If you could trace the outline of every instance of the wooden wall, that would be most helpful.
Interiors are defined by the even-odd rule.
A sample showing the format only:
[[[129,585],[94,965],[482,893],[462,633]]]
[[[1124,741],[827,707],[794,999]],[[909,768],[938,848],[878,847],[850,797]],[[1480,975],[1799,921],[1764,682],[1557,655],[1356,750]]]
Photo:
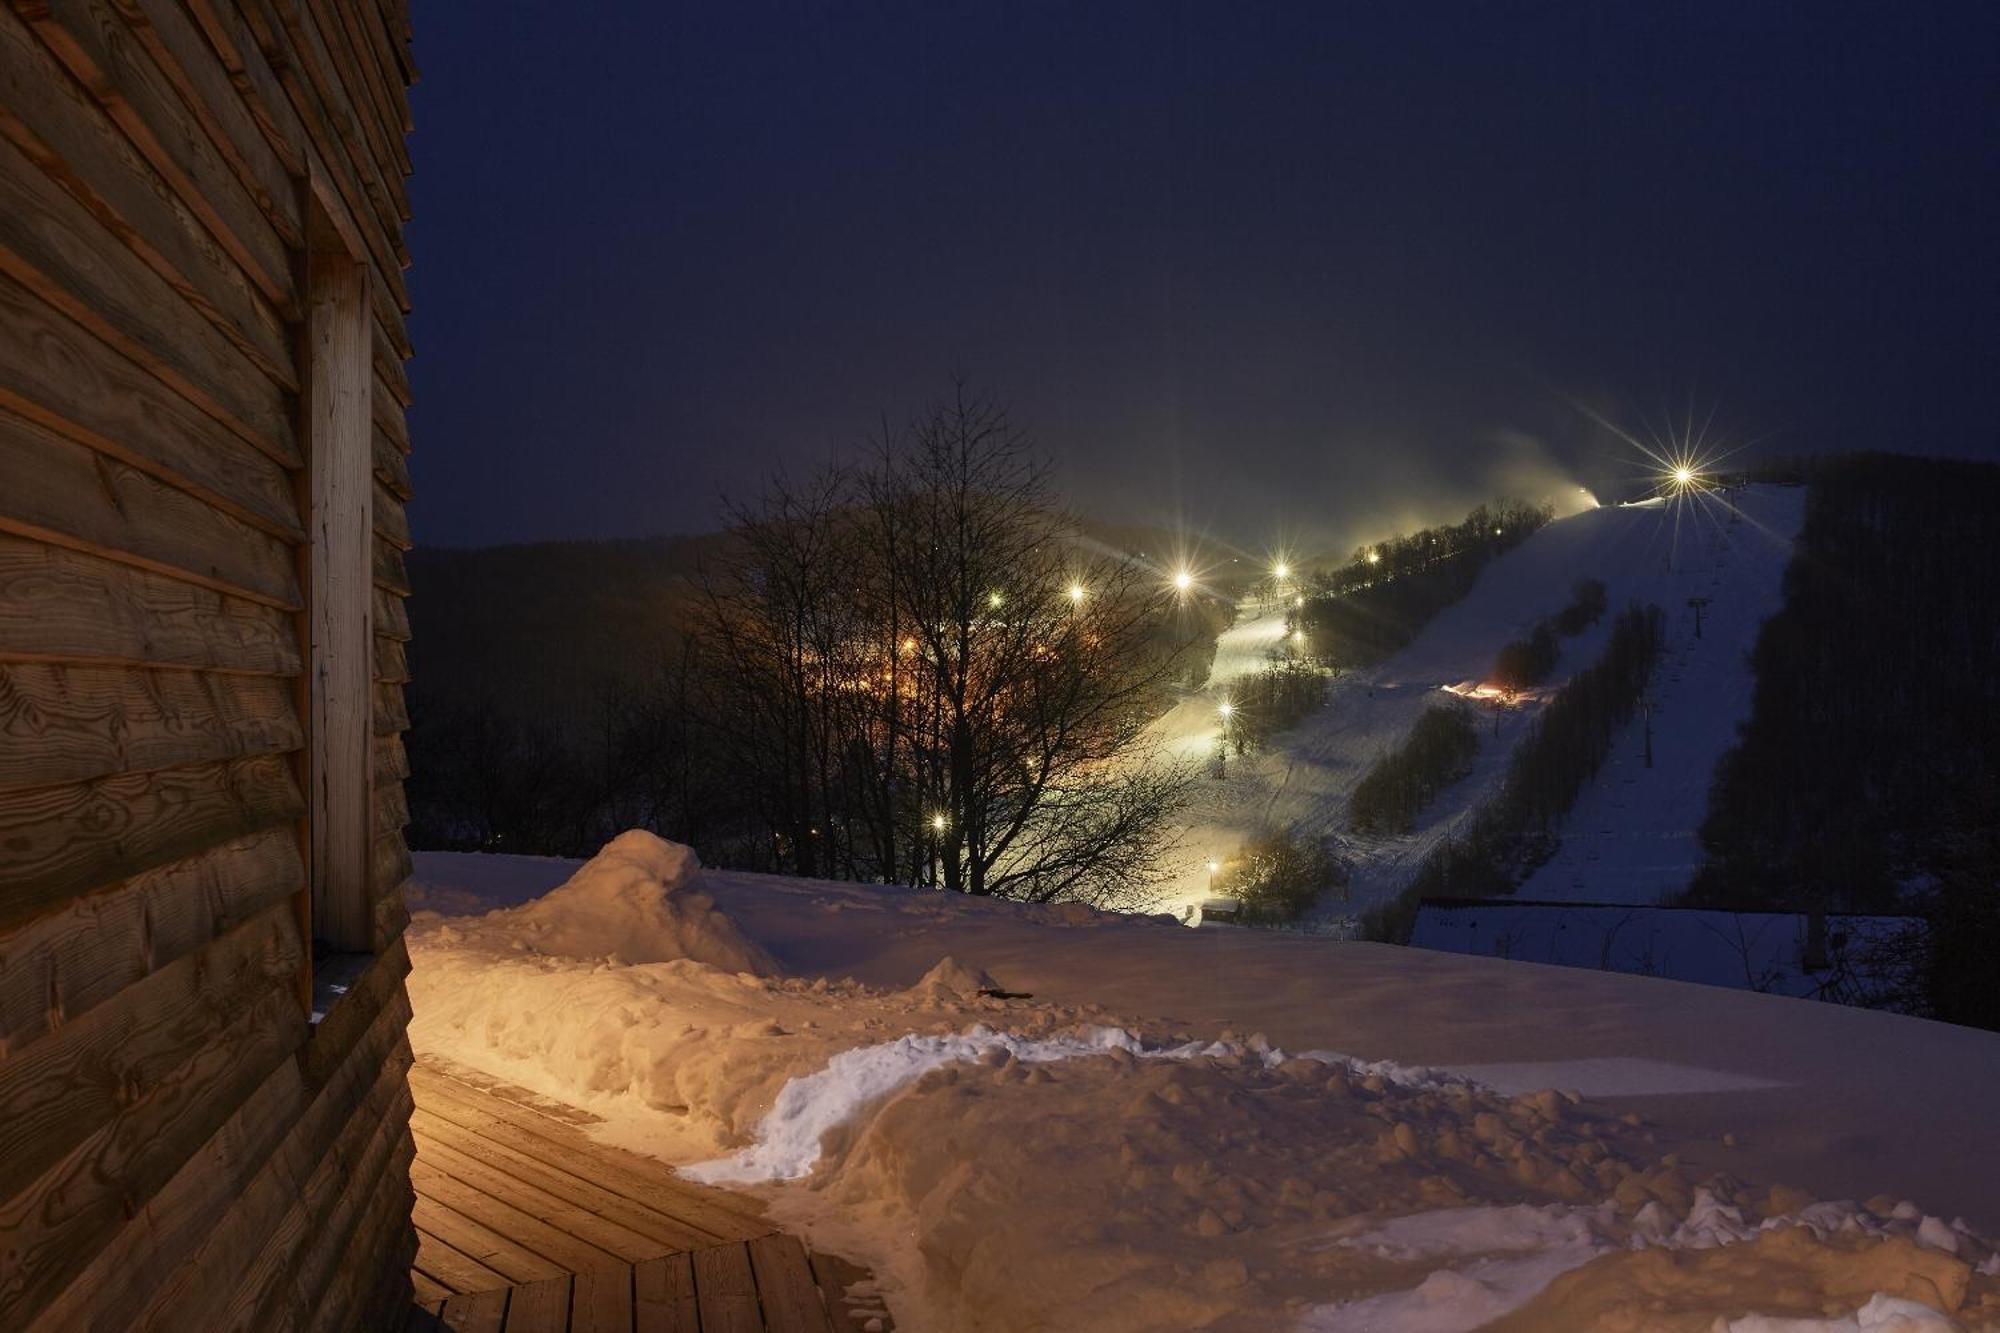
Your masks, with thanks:
[[[413,78],[405,0],[0,0],[0,1328],[195,1330],[376,1327],[407,1302],[411,1254],[403,882],[411,867],[403,839],[406,468],[406,90]],[[309,522],[305,251],[317,226],[366,264],[369,449],[372,477],[373,837],[366,888],[371,957],[350,989],[309,1019],[313,955],[307,887]]]

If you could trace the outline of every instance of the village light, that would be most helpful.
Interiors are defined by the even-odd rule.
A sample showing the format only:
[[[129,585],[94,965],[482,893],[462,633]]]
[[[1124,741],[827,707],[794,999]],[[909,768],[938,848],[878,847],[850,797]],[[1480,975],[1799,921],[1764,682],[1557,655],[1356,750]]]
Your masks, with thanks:
[[[1173,584],[1176,590],[1184,593],[1192,588],[1194,581],[1192,573],[1185,569],[1181,569],[1174,574]]]
[[[932,829],[936,832],[941,833],[947,828],[948,822],[947,817],[942,813],[933,814],[930,822]]]
[[[1086,590],[1082,582],[1071,583],[1068,591],[1068,595],[1072,603],[1081,605],[1086,596]]]
[[[1217,711],[1220,717],[1226,721],[1233,715],[1234,709],[1233,703],[1227,700],[1223,700],[1218,705]]]
[[[1003,594],[997,590],[990,593],[988,598],[989,606],[998,609],[1003,603]]]
[[[1367,564],[1375,565],[1380,563],[1381,557],[1379,550],[1371,550],[1366,553]]]
[[[1282,582],[1288,579],[1291,573],[1289,565],[1285,562],[1279,561],[1273,566],[1273,575],[1275,579]]]

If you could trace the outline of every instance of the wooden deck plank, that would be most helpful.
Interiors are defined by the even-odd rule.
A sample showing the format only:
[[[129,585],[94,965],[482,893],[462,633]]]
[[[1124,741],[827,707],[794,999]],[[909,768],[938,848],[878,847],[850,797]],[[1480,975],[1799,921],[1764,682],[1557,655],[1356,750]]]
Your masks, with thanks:
[[[717,1240],[745,1240],[775,1230],[768,1221],[746,1210],[730,1206],[726,1196],[680,1178],[659,1163],[595,1143],[568,1125],[461,1086],[419,1064],[410,1071],[410,1083],[418,1108],[505,1145],[551,1167],[560,1168],[600,1188],[646,1206]]]
[[[732,1244],[696,1251],[692,1256],[697,1300],[702,1333],[763,1333],[764,1326],[758,1302],[750,1258],[745,1245]]]
[[[633,1322],[633,1273],[629,1267],[615,1273],[577,1274],[572,1291],[570,1333],[631,1333]]]
[[[562,1265],[548,1259],[420,1191],[412,1212],[421,1239],[417,1266],[456,1290],[476,1290],[544,1279],[565,1271]],[[427,1262],[426,1242],[434,1242],[441,1250],[432,1256],[437,1264]],[[466,1269],[453,1255],[468,1261],[485,1273]]]
[[[504,1333],[567,1333],[572,1279],[567,1274],[517,1288],[511,1294]]]
[[[445,1147],[477,1159],[657,1242],[658,1246],[633,1258],[647,1258],[663,1252],[699,1248],[716,1242],[716,1238],[692,1224],[681,1222],[657,1207],[632,1201],[559,1166],[551,1165],[494,1138],[469,1130],[420,1107],[411,1119],[420,1157],[431,1147]]]
[[[448,1286],[421,1270],[412,1270],[412,1280],[415,1302],[420,1305],[434,1307],[439,1306],[454,1293],[454,1288]],[[420,1248],[422,1243],[420,1236],[419,1241]]]
[[[428,1136],[418,1136],[418,1161],[558,1230],[581,1239],[622,1260],[632,1263],[677,1246],[629,1227],[545,1189],[509,1165],[482,1160],[475,1145],[470,1153]]]
[[[803,1244],[794,1235],[774,1234],[746,1242],[766,1329],[774,1333],[831,1333],[828,1317]]]
[[[442,1289],[438,1296],[439,1300],[461,1291],[470,1291],[506,1287],[519,1281],[481,1262],[418,1222],[416,1226],[418,1249],[414,1262],[413,1279],[427,1279],[432,1286]],[[419,1198],[415,1209],[425,1214],[425,1221],[437,1222],[436,1207]]]
[[[634,1269],[635,1333],[699,1333],[700,1326],[691,1255],[683,1253],[640,1262]]]
[[[427,1199],[511,1242],[513,1248],[528,1250],[567,1272],[604,1271],[625,1262],[620,1257],[473,1186],[451,1177],[419,1159],[412,1166],[412,1181],[421,1201]]]
[[[453,1295],[443,1303],[439,1316],[445,1328],[455,1333],[501,1333],[508,1304],[509,1291],[505,1288]]]

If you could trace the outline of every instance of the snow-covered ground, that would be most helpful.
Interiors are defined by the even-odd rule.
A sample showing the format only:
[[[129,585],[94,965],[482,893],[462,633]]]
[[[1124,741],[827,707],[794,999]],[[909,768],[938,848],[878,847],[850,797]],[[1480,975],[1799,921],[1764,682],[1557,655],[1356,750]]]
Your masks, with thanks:
[[[1837,915],[1826,918],[1823,966],[1807,970],[1809,921],[1806,914],[1496,900],[1426,902],[1418,913],[1410,941],[1411,946],[1574,967],[1588,967],[1793,996],[1863,1002],[1886,986],[1877,955],[1921,924],[1909,917]]]
[[[1564,830],[1562,849],[1522,890],[1524,898],[1651,903],[1685,885],[1700,857],[1696,839],[1714,767],[1748,713],[1753,681],[1746,658],[1762,623],[1781,604],[1783,575],[1804,510],[1804,488],[1761,486],[1687,501],[1596,508],[1556,521],[1488,565],[1466,597],[1440,614],[1407,648],[1377,666],[1335,680],[1326,705],[1261,753],[1230,761],[1227,778],[1200,780],[1176,876],[1163,893],[1172,910],[1207,897],[1209,859],[1224,860],[1260,828],[1288,828],[1342,839],[1355,870],[1347,901],[1322,904],[1328,915],[1348,915],[1395,895],[1435,843],[1458,827],[1495,788],[1540,704],[1573,673],[1597,661],[1616,614],[1631,602],[1659,604],[1668,617],[1668,652],[1654,680],[1653,767],[1644,765],[1644,721],[1637,718],[1614,742],[1611,759],[1581,797]],[[1399,746],[1424,709],[1447,698],[1443,687],[1479,684],[1500,648],[1567,603],[1574,583],[1587,577],[1606,584],[1609,610],[1596,626],[1563,643],[1557,670],[1545,685],[1512,705],[1480,703],[1482,748],[1470,775],[1448,790],[1407,837],[1359,838],[1349,835],[1346,814],[1353,788],[1379,756]],[[1210,684],[1155,723],[1154,738],[1166,753],[1195,758],[1214,753],[1218,704],[1239,676],[1261,669],[1283,632],[1283,607],[1259,606],[1222,637]],[[1689,598],[1708,598],[1699,640]]]
[[[606,1138],[762,1195],[782,1223],[873,1268],[900,1327],[911,1329],[1738,1329],[1986,1328],[2000,1322],[2000,1264],[1982,1233],[2000,1230],[2000,1162],[1991,1151],[1990,1114],[2000,1099],[2000,1036],[1888,1015],[1641,978],[1245,931],[1191,931],[1071,905],[1032,907],[911,890],[698,871],[684,851],[634,832],[590,863],[419,853],[410,934],[414,1045],[593,1111]]]

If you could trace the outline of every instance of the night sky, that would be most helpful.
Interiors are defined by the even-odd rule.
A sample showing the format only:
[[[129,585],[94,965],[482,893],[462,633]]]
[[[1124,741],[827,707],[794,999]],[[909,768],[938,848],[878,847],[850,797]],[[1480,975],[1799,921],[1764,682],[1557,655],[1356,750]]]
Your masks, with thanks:
[[[774,466],[815,466],[939,395],[957,372],[1005,402],[1060,464],[1071,500],[1112,517],[1175,523],[1245,543],[1355,542],[1504,489],[1635,478],[1635,455],[1576,405],[1640,432],[1687,418],[1766,454],[1873,448],[2000,458],[2000,5],[1692,4],[985,4],[523,3],[416,5],[413,423],[420,537],[436,545],[702,531]]]

